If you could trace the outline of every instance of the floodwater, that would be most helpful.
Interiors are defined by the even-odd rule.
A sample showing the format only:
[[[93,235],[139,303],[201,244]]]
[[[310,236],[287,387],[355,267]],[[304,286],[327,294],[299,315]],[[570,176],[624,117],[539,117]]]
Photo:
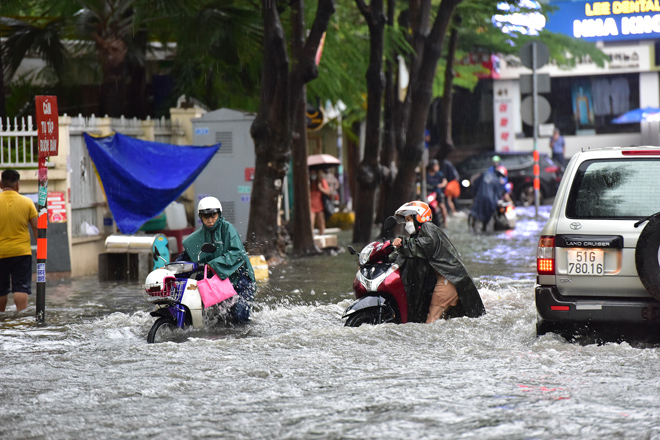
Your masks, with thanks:
[[[94,278],[47,282],[46,326],[35,325],[33,300],[27,312],[0,314],[0,405],[2,409],[0,439],[109,439],[192,438],[255,439],[512,439],[599,438],[660,439],[660,348],[627,343],[575,344],[555,335],[535,336],[534,280],[536,243],[549,208],[542,207],[538,221],[532,208],[518,209],[519,226],[512,232],[477,236],[468,233],[464,221],[455,219],[447,229],[474,277],[488,313],[479,319],[460,318],[428,325],[418,324],[344,327],[340,315],[352,301],[351,286],[357,259],[347,253],[295,260],[272,271],[269,283],[260,286],[252,324],[243,327],[189,331],[184,343],[146,344],[146,335],[154,320],[137,284],[100,283]],[[342,232],[340,239],[346,242],[351,234]]]

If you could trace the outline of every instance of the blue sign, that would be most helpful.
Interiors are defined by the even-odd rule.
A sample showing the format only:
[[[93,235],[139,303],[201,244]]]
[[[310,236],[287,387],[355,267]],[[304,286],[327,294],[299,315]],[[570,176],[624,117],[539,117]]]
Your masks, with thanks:
[[[553,13],[549,13],[545,29],[556,33],[560,33],[588,41],[613,41],[651,39],[660,38],[660,0],[630,0],[610,1],[564,1],[552,2],[551,5],[559,8]]]
[[[199,128],[195,128],[195,135],[208,135],[209,133],[209,128],[207,127],[197,127]]]
[[[45,263],[37,263],[37,282],[42,283],[46,282],[46,272]]]

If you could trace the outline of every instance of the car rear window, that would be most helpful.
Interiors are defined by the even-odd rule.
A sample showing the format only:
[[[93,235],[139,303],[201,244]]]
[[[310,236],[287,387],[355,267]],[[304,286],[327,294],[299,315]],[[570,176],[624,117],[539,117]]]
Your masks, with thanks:
[[[648,159],[640,159],[590,160],[581,164],[577,172],[570,192],[565,215],[569,218],[584,219],[598,219],[637,218],[652,215],[660,210],[660,191],[658,191],[658,178],[660,174],[660,160]]]

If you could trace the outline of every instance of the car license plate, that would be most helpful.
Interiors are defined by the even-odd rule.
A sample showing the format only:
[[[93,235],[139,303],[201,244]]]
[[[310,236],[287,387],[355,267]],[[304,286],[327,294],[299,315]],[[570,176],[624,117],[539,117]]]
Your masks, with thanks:
[[[602,276],[604,273],[604,263],[603,265],[604,253],[602,250],[591,249],[587,250],[568,250],[568,275],[591,275]]]

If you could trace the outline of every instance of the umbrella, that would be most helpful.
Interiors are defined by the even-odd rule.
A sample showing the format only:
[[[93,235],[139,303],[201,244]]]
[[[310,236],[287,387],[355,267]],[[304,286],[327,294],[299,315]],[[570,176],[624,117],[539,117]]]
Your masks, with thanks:
[[[309,155],[307,159],[307,163],[308,167],[315,166],[326,166],[339,165],[340,163],[339,159],[331,155],[327,154],[317,154],[313,155]]]
[[[660,108],[652,107],[647,107],[643,108],[640,108],[629,111],[618,117],[612,120],[611,122],[617,124],[637,123],[644,122],[660,122]]]

